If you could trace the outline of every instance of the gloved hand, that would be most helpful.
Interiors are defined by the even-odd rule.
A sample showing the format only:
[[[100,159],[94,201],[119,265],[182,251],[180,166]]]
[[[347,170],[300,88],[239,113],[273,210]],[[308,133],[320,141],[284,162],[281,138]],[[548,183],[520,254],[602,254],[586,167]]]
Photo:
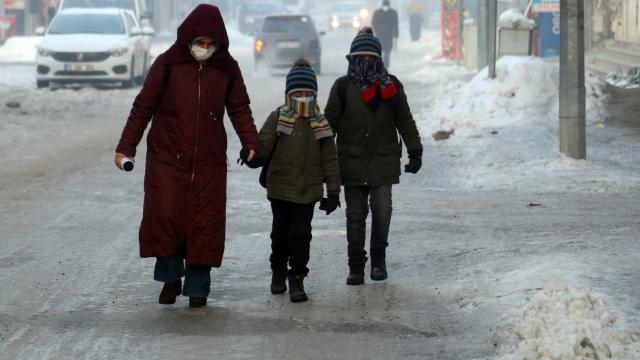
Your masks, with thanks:
[[[325,211],[327,215],[328,215],[334,211],[339,207],[341,206],[338,193],[329,193],[327,198],[323,198],[320,202],[320,204],[319,209]]]
[[[416,174],[421,169],[422,165],[422,150],[414,152],[413,152],[409,154],[409,163],[405,165],[405,172],[408,173]]]
[[[251,160],[248,160],[248,159],[250,155],[250,150],[244,149],[244,148],[240,150],[239,158],[236,162],[241,165],[241,166],[246,164],[249,168],[253,168],[254,169],[263,166],[263,162],[261,157],[256,152],[255,154]]]

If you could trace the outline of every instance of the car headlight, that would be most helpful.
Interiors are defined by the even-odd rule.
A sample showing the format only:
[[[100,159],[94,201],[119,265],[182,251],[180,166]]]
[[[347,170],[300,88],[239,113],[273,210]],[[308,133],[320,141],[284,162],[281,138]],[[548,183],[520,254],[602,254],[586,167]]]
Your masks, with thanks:
[[[53,51],[47,50],[49,49],[41,48],[41,47],[37,49],[38,54],[43,57],[46,57],[51,56],[52,52]]]
[[[338,16],[337,15],[333,15],[332,18],[333,21],[338,21]]]
[[[123,56],[127,54],[128,52],[128,48],[118,48],[120,49],[115,49],[110,52],[112,56],[117,57]]]
[[[361,9],[360,12],[360,17],[364,19],[366,19],[369,15],[369,11],[366,9]]]

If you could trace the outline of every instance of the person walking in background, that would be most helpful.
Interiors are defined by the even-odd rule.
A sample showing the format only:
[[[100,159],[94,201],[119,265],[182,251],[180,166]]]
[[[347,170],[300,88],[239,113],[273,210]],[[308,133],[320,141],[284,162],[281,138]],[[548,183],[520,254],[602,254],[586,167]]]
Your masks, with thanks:
[[[390,54],[394,47],[394,41],[396,41],[399,35],[398,13],[390,7],[390,3],[389,0],[383,0],[381,8],[375,11],[372,17],[372,25],[375,36],[379,39],[382,47],[382,57],[386,68],[390,68]]]
[[[423,17],[424,9],[422,4],[420,0],[414,0],[410,3],[408,14],[409,12],[410,37],[413,42],[420,40],[423,21]]]
[[[402,146],[398,136],[398,131],[406,146],[410,161],[405,167],[405,172],[416,174],[421,169],[423,149],[419,133],[414,120],[402,85],[396,77],[388,73],[381,59],[381,45],[370,29],[363,29],[354,39],[350,47],[348,74],[338,79],[332,87],[325,111],[326,116],[337,135],[337,146],[341,180],[345,188],[349,274],[347,280],[348,285],[364,284],[364,270],[367,259],[365,248],[366,222],[370,207],[372,214],[372,225],[370,245],[371,263],[371,279],[377,281],[387,279],[386,260],[386,251],[392,211],[392,185],[399,183]]]
[[[339,206],[340,183],[334,135],[329,123],[321,112],[317,103],[317,82],[316,75],[307,61],[301,58],[291,69],[286,78],[285,103],[269,115],[260,132],[261,150],[258,158],[253,161],[248,160],[246,151],[241,152],[240,157],[250,167],[258,167],[263,159],[270,158],[266,178],[267,196],[271,204],[273,219],[271,237],[272,252],[270,258],[272,272],[271,293],[276,294],[286,293],[286,281],[288,277],[290,300],[295,303],[308,300],[303,282],[309,271],[307,267],[310,255],[310,244],[312,237],[312,220],[316,203],[320,200],[320,210],[325,210],[328,215]],[[323,198],[323,183],[326,183],[327,198]]]
[[[228,51],[229,43],[223,19],[217,7],[203,4],[196,7],[178,28],[176,42],[154,62],[142,89],[136,98],[116,150],[115,165],[119,167],[123,158],[134,158],[137,147],[149,122],[153,123],[147,137],[146,167],[144,185],[145,195],[142,221],[139,236],[141,257],[156,257],[154,279],[165,284],[158,299],[161,304],[173,304],[181,293],[189,297],[189,306],[194,307],[205,306],[210,289],[210,269],[221,265],[225,241],[227,161],[226,155],[227,137],[223,122],[225,108],[244,148],[248,150],[248,159],[252,160],[259,148],[259,139],[249,106],[250,102],[239,67]],[[180,279],[185,276],[184,289]]]

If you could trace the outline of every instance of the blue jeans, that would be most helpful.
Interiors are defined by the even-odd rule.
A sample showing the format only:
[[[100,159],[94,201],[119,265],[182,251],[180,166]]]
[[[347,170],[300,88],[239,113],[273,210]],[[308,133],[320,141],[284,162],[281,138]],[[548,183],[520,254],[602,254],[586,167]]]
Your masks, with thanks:
[[[199,297],[207,297],[210,292],[210,283],[211,285],[210,273],[211,267],[203,266],[185,266],[184,259],[180,254],[168,257],[157,257],[154,272],[154,280],[162,282],[172,282],[181,279],[184,275],[185,279],[182,292],[184,296]]]

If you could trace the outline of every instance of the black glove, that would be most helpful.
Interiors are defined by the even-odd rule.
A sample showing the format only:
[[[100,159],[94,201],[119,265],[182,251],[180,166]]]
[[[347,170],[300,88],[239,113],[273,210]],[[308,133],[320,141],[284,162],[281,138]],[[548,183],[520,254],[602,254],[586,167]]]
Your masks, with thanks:
[[[408,173],[416,174],[421,169],[422,165],[422,152],[421,150],[419,151],[413,152],[409,154],[409,163],[405,165],[405,172]]]
[[[254,169],[263,166],[263,162],[261,158],[258,153],[255,153],[254,158],[250,161],[248,161],[249,151],[249,150],[242,148],[244,149],[241,149],[237,163],[241,165],[241,166],[246,164],[249,168],[253,168]]]
[[[329,193],[327,198],[323,198],[320,202],[320,204],[319,209],[325,211],[327,215],[328,215],[334,211],[339,207],[341,206],[338,193]]]

